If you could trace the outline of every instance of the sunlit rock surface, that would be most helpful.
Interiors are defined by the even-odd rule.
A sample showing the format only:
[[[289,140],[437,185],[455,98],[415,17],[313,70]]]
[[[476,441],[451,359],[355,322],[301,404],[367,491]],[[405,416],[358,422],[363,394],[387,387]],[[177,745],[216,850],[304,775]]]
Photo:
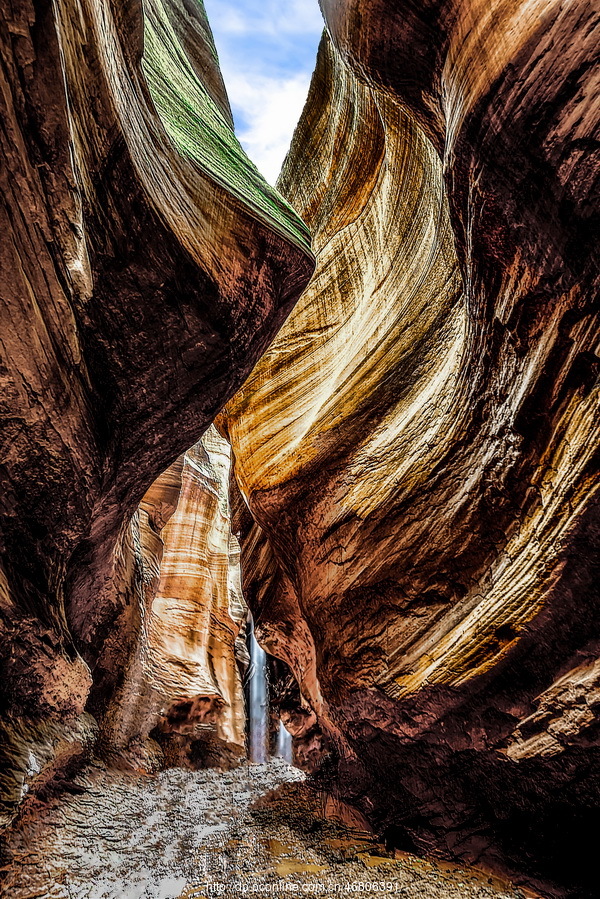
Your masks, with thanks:
[[[246,607],[242,596],[238,541],[231,532],[229,505],[230,448],[212,427],[200,443],[184,456],[181,497],[176,511],[162,532],[165,547],[161,567],[161,578],[149,621],[151,679],[172,701],[204,696],[213,702],[219,737],[244,748],[244,713],[240,674],[235,657],[235,642],[246,616]]]
[[[0,427],[0,702],[5,716],[23,716],[10,732],[38,741],[39,720],[76,727],[92,685],[93,711],[102,710],[118,686],[137,640],[144,586],[135,576],[140,550],[129,521],[152,481],[197,440],[248,373],[288,313],[313,269],[306,229],[290,207],[262,179],[233,136],[230,114],[203,5],[179,0],[44,2],[16,0],[0,10],[0,231]],[[154,540],[140,512],[140,539]],[[23,758],[23,747],[15,746],[14,760]]]
[[[138,642],[120,688],[112,698],[103,721],[101,747],[111,761],[125,762],[129,767],[153,767],[154,755],[150,734],[163,745],[167,763],[202,764],[211,754],[240,755],[245,748],[245,715],[240,670],[239,646],[247,613],[242,593],[238,541],[232,533],[229,502],[230,448],[212,425],[202,439],[179,459],[147,490],[131,528],[137,549],[135,578],[143,584]]]
[[[318,269],[298,305],[227,410],[221,425],[233,442],[236,477],[255,521],[246,527],[242,554],[247,593],[266,647],[289,663],[340,755],[339,783],[399,845],[432,848],[470,860],[485,859],[545,880],[557,892],[591,883],[591,836],[600,824],[597,670],[600,605],[598,591],[598,225],[599,145],[596,59],[600,19],[591,2],[407,2],[322,0],[333,45],[324,38],[310,94],[278,185],[314,232]]]

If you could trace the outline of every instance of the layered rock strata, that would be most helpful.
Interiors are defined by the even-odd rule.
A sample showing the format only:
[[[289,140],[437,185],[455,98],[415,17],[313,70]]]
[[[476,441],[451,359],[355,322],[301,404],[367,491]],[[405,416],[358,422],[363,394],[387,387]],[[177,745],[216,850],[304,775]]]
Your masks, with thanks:
[[[161,577],[149,622],[149,680],[170,702],[161,725],[165,732],[185,730],[197,723],[214,721],[218,738],[243,750],[245,745],[245,721],[240,671],[236,659],[236,642],[245,623],[247,610],[242,594],[239,544],[230,527],[229,486],[230,447],[212,427],[200,443],[185,455],[180,500],[176,511],[162,532],[165,547],[161,567]]]
[[[25,737],[29,724],[34,743],[40,722],[76,722],[94,684],[94,710],[105,708],[136,645],[140,621],[135,536],[128,523],[151,482],[202,435],[221,406],[239,386],[288,313],[313,269],[306,228],[283,199],[263,181],[234,138],[229,110],[203,5],[182,0],[132,2],[15,0],[0,11],[0,231],[0,341],[2,397],[0,403],[0,702],[11,731]],[[14,747],[14,759],[23,758],[22,747]]]
[[[597,669],[600,608],[598,589],[598,363],[598,145],[597,58],[600,21],[595,4],[444,0],[417,5],[405,0],[322,0],[330,36],[323,41],[311,91],[278,185],[313,230],[318,269],[298,305],[227,410],[221,425],[233,443],[237,481],[254,515],[242,541],[247,594],[267,648],[290,664],[321,725],[339,749],[339,787],[357,800],[391,841],[528,872],[558,894],[589,895],[591,835],[600,823]]]
[[[122,682],[103,713],[100,749],[113,763],[151,769],[165,756],[168,763],[200,766],[209,757],[226,761],[243,753],[245,746],[245,720],[241,670],[246,660],[242,648],[247,609],[242,595],[238,540],[232,532],[229,502],[230,447],[211,425],[201,440],[178,460],[147,491],[130,528],[136,549],[136,578],[143,587],[137,645]],[[92,696],[101,708],[102,698],[93,689]],[[162,743],[162,755],[154,741]]]

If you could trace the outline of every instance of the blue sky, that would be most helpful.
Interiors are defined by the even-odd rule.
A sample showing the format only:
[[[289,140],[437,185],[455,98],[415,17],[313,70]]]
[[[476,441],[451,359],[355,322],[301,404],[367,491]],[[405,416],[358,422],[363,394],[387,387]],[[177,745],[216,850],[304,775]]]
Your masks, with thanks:
[[[214,36],[239,138],[247,153],[270,183],[275,182],[305,101],[316,58],[317,47],[324,26],[317,0],[203,0]]]

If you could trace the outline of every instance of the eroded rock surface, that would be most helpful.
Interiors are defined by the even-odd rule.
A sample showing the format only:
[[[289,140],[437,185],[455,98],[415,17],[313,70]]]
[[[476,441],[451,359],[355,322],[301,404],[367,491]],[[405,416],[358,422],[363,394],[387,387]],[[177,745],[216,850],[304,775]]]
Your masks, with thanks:
[[[240,392],[229,402],[222,424],[233,444],[237,480],[253,514],[242,544],[248,596],[266,646],[287,661],[340,756],[339,785],[400,845],[430,848],[473,861],[484,858],[544,880],[556,894],[594,895],[591,837],[600,824],[600,795],[596,673],[600,617],[598,485],[599,106],[597,100],[599,13],[595,3],[530,2],[322,0],[329,33],[321,47],[311,92],[278,186],[313,229],[318,267],[308,289]]]
[[[141,613],[136,648],[117,692],[105,696],[96,686],[91,696],[102,720],[102,748],[108,757],[136,767],[145,763],[153,768],[156,746],[148,742],[151,734],[162,743],[169,764],[182,764],[201,763],[202,751],[217,753],[219,745],[226,754],[242,755],[245,747],[245,717],[240,668],[246,663],[244,633],[247,610],[242,593],[238,543],[232,532],[229,499],[230,447],[212,425],[200,441],[182,456],[147,490],[130,528],[136,549],[134,580],[142,586],[143,596],[137,599]],[[100,657],[108,672],[115,659],[110,649]]]
[[[197,441],[268,344],[304,286],[313,267],[305,226],[245,157],[233,134],[230,114],[203,5],[174,0],[57,2],[14,0],[0,11],[0,197],[1,436],[0,455],[0,700],[3,712],[30,721],[35,741],[38,721],[73,722],[82,714],[92,683],[106,696],[117,687],[136,644],[140,614],[132,515],[155,478]]]

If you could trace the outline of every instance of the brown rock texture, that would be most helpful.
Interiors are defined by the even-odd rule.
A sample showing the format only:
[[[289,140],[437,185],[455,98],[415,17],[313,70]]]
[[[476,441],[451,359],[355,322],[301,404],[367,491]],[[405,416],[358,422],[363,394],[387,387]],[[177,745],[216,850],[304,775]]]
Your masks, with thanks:
[[[236,642],[242,641],[247,609],[242,595],[239,544],[232,533],[229,502],[230,446],[211,426],[201,440],[179,459],[155,482],[145,495],[131,527],[140,552],[135,564],[144,589],[137,646],[126,674],[103,719],[102,747],[111,759],[140,765],[152,750],[147,741],[151,733],[163,743],[169,760],[184,764],[199,763],[204,749],[215,755],[219,748],[239,756],[245,749],[245,720],[243,695]]]
[[[243,612],[236,531],[241,528],[244,588],[264,646],[290,667],[302,693],[282,690],[281,707],[305,762],[338,801],[351,799],[392,849],[428,851],[507,871],[555,896],[596,896],[595,839],[600,823],[599,367],[599,8],[588,0],[320,0],[327,25],[310,94],[278,187],[299,214],[262,180],[233,137],[231,116],[202,2],[180,0],[10,0],[0,11],[0,582],[0,824],[6,823],[27,794],[99,745],[106,755],[148,772],[161,762],[196,765],[212,750],[238,754],[242,745],[242,699],[236,652]],[[234,527],[227,492],[230,454],[224,437],[208,429],[214,417],[233,448],[236,485]],[[313,233],[318,268],[304,291],[314,266],[304,220]]]
[[[592,836],[600,824],[597,676],[600,614],[598,583],[599,516],[598,318],[599,154],[598,58],[600,13],[595,3],[411,0],[322,0],[327,27],[309,97],[278,186],[313,230],[318,267],[308,289],[242,389],[228,405],[220,426],[232,441],[237,481],[253,513],[241,548],[247,596],[267,649],[288,662],[339,754],[338,784],[400,848],[419,847],[527,873],[555,895],[592,895]]]
[[[207,895],[206,881],[220,885],[220,895],[230,899],[245,893],[262,897],[282,891],[296,897],[318,893],[340,894],[373,892],[373,883],[392,883],[384,890],[407,899],[523,899],[523,893],[471,870],[422,860],[407,854],[394,858],[364,830],[364,823],[350,808],[328,802],[302,782],[301,772],[279,761],[253,766],[251,778],[242,766],[231,772],[168,770],[153,778],[108,769],[96,763],[76,776],[73,792],[44,805],[36,815],[24,815],[8,837],[7,854],[13,858],[4,867],[3,887],[9,899],[53,898],[58,894],[78,893],[100,899],[143,894],[145,899]]]
[[[231,118],[203,5],[182,0],[82,0],[12,0],[0,10],[0,364],[0,703],[3,714],[21,716],[35,741],[39,721],[77,721],[93,684],[93,711],[104,708],[119,685],[139,632],[142,585],[135,578],[140,555],[135,528],[152,541],[143,517],[130,529],[130,520],[150,484],[202,435],[221,406],[238,388],[286,316],[314,268],[305,227],[284,200],[264,182],[233,136]]]

